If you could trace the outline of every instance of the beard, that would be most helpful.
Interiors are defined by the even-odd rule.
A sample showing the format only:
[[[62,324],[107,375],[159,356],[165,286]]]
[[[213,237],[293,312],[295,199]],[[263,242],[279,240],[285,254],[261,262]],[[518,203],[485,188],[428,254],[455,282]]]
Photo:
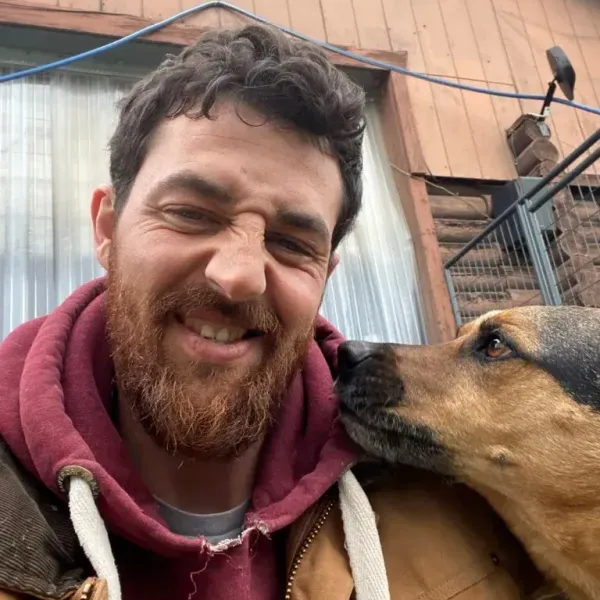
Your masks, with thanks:
[[[128,276],[121,269],[117,248],[113,247],[110,259],[107,289],[107,325],[120,402],[127,402],[137,420],[158,445],[170,453],[194,457],[225,459],[235,457],[264,438],[282,398],[294,376],[300,368],[314,334],[314,321],[298,324],[293,331],[285,331],[275,312],[260,302],[231,303],[209,287],[188,285],[180,288],[150,293],[135,284],[136,277]],[[264,350],[259,363],[252,366],[218,366],[203,364],[190,359],[186,362],[170,356],[164,342],[165,329],[173,324],[176,316],[203,309],[218,312],[247,328],[261,331]]]

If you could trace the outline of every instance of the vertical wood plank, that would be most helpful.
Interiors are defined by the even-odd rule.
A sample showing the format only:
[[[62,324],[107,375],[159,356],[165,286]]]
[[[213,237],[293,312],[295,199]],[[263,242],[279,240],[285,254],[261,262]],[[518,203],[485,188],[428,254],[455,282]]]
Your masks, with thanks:
[[[390,42],[383,7],[381,0],[353,0],[356,21],[358,32],[360,47],[367,49],[390,50]]]
[[[453,177],[482,178],[482,172],[478,154],[473,137],[470,123],[467,114],[462,90],[436,85],[432,88],[440,121],[440,125],[444,139],[451,173]],[[457,81],[454,77],[448,79]]]
[[[543,7],[545,0],[518,0],[519,5],[526,33],[528,37],[538,75],[539,85],[537,93],[545,93],[548,82],[552,79],[552,74],[546,58],[546,50],[554,45],[553,35],[550,31]],[[573,109],[556,104],[552,108],[552,117],[553,141],[563,155],[568,154],[583,141],[583,137],[576,114]],[[538,113],[542,104],[538,103],[533,108]]]
[[[515,91],[510,67],[493,5],[491,0],[466,0],[466,6],[473,30],[484,77],[488,86],[501,91]],[[497,126],[497,137],[495,141],[498,151],[498,156],[503,158],[502,162],[505,175],[504,179],[512,179],[516,174],[512,155],[508,146],[506,135],[506,130],[511,126],[521,113],[520,101],[501,97],[489,96]]]
[[[31,3],[50,6],[58,6],[58,0],[35,0],[35,1]],[[10,4],[22,4],[22,2],[21,1],[13,0],[8,0],[9,5]]]
[[[538,72],[529,42],[529,38],[522,20],[518,5],[516,0],[492,0],[500,32],[510,67],[513,81],[517,91],[527,93],[540,93],[540,82]],[[520,101],[523,113],[539,111],[539,105],[530,101]]]
[[[291,28],[299,32],[318,40],[326,40],[325,27],[321,7],[320,0],[302,0],[302,2],[295,0],[290,0],[289,5]]]
[[[249,22],[248,18],[226,8],[221,10],[220,17],[220,23],[222,28],[235,28],[243,26]],[[240,8],[255,14],[255,9],[253,0],[233,0],[231,3]]]
[[[588,64],[581,50],[581,41],[585,35],[589,33],[589,29],[586,24],[579,22],[581,39],[576,33],[568,10],[563,0],[544,0],[543,5],[550,31],[555,44],[560,46],[565,50],[575,69],[577,76],[575,91],[576,99],[582,103],[594,106],[600,106],[599,99],[592,83],[588,69]],[[573,127],[577,119],[583,138],[586,138],[594,133],[600,125],[600,118],[583,111],[572,110],[573,118]],[[589,62],[599,62],[600,54],[590,57]],[[591,168],[591,172],[595,173],[595,169]],[[563,95],[559,90],[558,94]]]
[[[220,28],[220,9],[214,8],[210,8],[191,15],[185,18],[181,23],[187,26],[206,29],[207,28]],[[181,0],[181,10],[185,10],[193,7],[198,4],[197,0]]]
[[[485,81],[485,76],[480,58],[472,24],[465,0],[441,0],[440,7],[447,34],[448,40],[456,71],[456,75],[460,78],[481,81]]]
[[[506,139],[500,128],[496,117],[494,105],[490,96],[466,91],[463,94],[475,147],[483,179],[490,179],[501,180],[510,179],[514,175],[513,162]],[[473,83],[466,80],[458,80],[464,83]]]
[[[100,12],[101,8],[100,4],[100,0],[59,0],[58,5],[59,7],[71,9]]]
[[[596,95],[596,99],[600,102],[600,30],[596,26],[596,22],[600,23],[600,3],[588,3],[583,0],[566,0],[566,5],[581,52],[586,65],[589,76]]]
[[[583,0],[567,0],[566,5],[576,35],[586,64],[591,86],[594,90],[597,100],[600,101],[600,44],[600,4]],[[589,127],[596,129],[600,127],[600,117],[586,113],[581,113],[579,117],[587,123],[583,130],[589,136]],[[600,176],[600,165],[595,165],[590,171]],[[579,101],[579,84],[576,83],[575,95]],[[600,107],[600,102],[594,105]]]
[[[143,0],[142,9],[142,16],[143,16],[154,21],[159,21],[180,12],[181,8],[181,0]]]
[[[142,0],[102,0],[101,7],[102,12],[116,14],[124,14],[142,17]]]
[[[450,176],[450,171],[446,151],[435,105],[431,83],[406,76],[406,84],[408,88],[410,100],[422,153],[428,172],[438,176]],[[389,25],[390,38],[393,52],[404,50],[408,52],[408,67],[416,71],[422,72],[426,70],[419,36],[413,14],[411,0],[384,0],[383,4],[386,20]],[[412,172],[419,168],[416,161],[410,165]]]
[[[512,75],[493,5],[491,0],[466,0],[469,16],[473,29],[485,78],[488,84],[497,83],[513,86]]]
[[[504,147],[506,149],[507,155],[509,177],[506,179],[514,179],[517,175],[514,159],[510,149],[506,135],[506,131],[510,128],[522,113],[522,109],[519,100],[500,97],[492,97],[492,101],[497,122],[502,136]],[[495,84],[495,88],[506,91],[515,92],[514,86],[503,84]]]
[[[500,131],[504,137],[506,147],[508,148],[508,144],[506,138],[506,132],[514,123],[522,113],[522,108],[518,100],[514,99],[499,97],[492,97],[492,101],[494,106],[494,110]],[[511,85],[496,83],[493,87],[501,91],[516,92],[515,87]],[[509,153],[511,168],[514,168],[514,163],[511,155]]]
[[[581,0],[581,1],[589,11],[590,16],[595,28],[597,36],[600,37],[600,6],[596,0]]]
[[[435,84],[432,89],[451,174],[456,177],[473,177],[478,178],[482,176],[476,149],[471,131],[462,93],[462,91]],[[438,0],[413,0],[412,5],[427,73],[446,77],[455,80],[456,71],[447,35]]]
[[[512,171],[508,148],[498,126],[491,97],[467,91],[462,91],[475,149],[483,178],[492,179],[506,179]],[[442,0],[440,6],[457,74],[462,83],[474,83],[486,87],[487,83],[467,5],[465,0]]]
[[[270,20],[274,24],[290,27],[290,19],[287,0],[254,0],[254,7],[257,15]]]
[[[354,13],[352,0],[321,0],[323,15],[327,37],[327,41],[333,44],[358,48],[359,46],[359,40]]]
[[[48,6],[54,6],[54,7],[58,6],[58,0],[35,0],[35,4],[43,5]],[[16,0],[8,0],[7,3],[10,4],[21,4],[21,2]]]
[[[413,0],[412,7],[423,54],[425,66],[429,74],[454,77],[456,73],[452,59],[451,52],[438,0]]]

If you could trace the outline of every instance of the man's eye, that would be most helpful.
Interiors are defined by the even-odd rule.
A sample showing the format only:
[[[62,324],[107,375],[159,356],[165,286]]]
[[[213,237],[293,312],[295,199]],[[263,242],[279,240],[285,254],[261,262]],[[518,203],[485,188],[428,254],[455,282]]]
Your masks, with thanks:
[[[267,239],[267,244],[277,250],[283,250],[283,251],[301,256],[311,256],[312,252],[306,245],[292,238],[281,236],[272,236]]]
[[[210,217],[203,212],[192,208],[180,207],[182,208],[173,208],[166,210],[167,213],[177,217],[182,218],[186,220],[195,221],[210,220]]]
[[[173,206],[165,209],[164,211],[168,216],[174,225],[178,226],[190,231],[196,231],[201,230],[204,232],[219,229],[222,224],[219,218],[207,211],[189,206]]]

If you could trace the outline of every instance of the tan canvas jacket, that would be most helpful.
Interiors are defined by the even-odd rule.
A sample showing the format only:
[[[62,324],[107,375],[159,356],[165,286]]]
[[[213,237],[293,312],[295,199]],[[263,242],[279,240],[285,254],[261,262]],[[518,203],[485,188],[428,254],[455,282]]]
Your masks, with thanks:
[[[482,500],[461,486],[446,485],[433,477],[423,476],[411,481],[385,480],[367,491],[377,516],[392,600],[515,600],[527,598],[559,598],[560,595],[541,587],[544,581],[531,563],[521,547]],[[353,583],[344,544],[341,516],[335,489],[290,528],[287,545],[287,586],[282,596],[287,600],[353,600]],[[66,600],[107,600],[105,583],[91,578]],[[0,600],[24,600],[32,597],[0,592]]]

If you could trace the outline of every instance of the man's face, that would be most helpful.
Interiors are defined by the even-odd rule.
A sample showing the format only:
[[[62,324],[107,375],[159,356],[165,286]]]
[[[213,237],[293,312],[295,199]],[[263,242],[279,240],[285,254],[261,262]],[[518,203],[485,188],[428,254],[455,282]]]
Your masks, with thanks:
[[[237,108],[242,120],[230,104],[217,105],[213,120],[178,117],[160,125],[116,225],[111,189],[96,190],[92,204],[98,257],[108,271],[108,325],[120,394],[149,433],[169,451],[225,457],[238,453],[263,437],[272,412],[304,357],[330,270],[330,242],[342,199],[342,184],[337,162],[295,131],[266,123],[264,118],[247,108]]]

